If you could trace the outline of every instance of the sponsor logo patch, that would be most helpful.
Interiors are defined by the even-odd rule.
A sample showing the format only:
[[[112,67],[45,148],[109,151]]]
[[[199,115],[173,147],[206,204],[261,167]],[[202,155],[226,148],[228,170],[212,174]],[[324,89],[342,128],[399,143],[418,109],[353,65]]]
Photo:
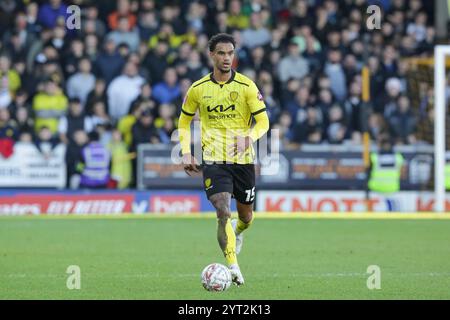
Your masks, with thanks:
[[[260,101],[263,101],[263,97],[261,93],[258,91],[257,95],[257,99]]]

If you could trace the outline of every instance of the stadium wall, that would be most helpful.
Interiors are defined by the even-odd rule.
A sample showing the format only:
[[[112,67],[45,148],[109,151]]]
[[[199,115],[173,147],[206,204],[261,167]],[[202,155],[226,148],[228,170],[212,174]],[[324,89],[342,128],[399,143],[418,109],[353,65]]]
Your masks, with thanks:
[[[179,214],[199,214],[210,213],[214,210],[202,190],[187,190],[173,191],[169,190],[155,191],[65,191],[2,190],[0,194],[0,216],[33,215],[89,215],[96,214],[119,215],[143,215],[160,214],[164,215]],[[324,212],[364,212],[368,211],[381,212],[428,212],[434,210],[434,203],[433,192],[401,192],[387,196],[376,194],[371,195],[370,200],[366,203],[364,192],[344,191],[340,192],[330,191],[262,191],[257,192],[256,199],[256,210],[263,212]],[[446,211],[450,212],[450,194],[447,194],[447,204]],[[237,210],[233,200],[232,211]]]

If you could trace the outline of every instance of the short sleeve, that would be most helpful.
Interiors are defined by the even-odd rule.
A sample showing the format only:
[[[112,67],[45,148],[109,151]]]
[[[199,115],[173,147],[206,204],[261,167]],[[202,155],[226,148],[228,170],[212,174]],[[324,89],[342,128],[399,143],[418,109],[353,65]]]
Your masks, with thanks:
[[[185,96],[183,100],[181,112],[182,111],[185,115],[190,116],[194,116],[197,110],[198,106],[197,99],[196,97],[194,88],[191,86]]]
[[[265,103],[262,95],[258,89],[255,83],[252,81],[247,90],[247,102],[251,112],[253,116],[254,115],[258,114],[265,111],[266,109]]]

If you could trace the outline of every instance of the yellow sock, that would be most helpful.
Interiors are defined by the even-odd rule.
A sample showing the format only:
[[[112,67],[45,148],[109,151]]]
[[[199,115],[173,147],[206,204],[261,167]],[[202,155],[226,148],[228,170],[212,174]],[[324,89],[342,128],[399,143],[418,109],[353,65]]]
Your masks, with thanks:
[[[248,228],[249,228],[253,221],[253,215],[251,219],[248,223],[243,222],[239,217],[238,220],[236,228],[236,233],[239,234]]]
[[[231,224],[231,220],[227,218],[226,227],[225,225],[226,241],[226,246],[224,250],[223,251],[226,261],[228,265],[237,264],[236,251],[235,253],[236,243],[236,237],[233,229]]]

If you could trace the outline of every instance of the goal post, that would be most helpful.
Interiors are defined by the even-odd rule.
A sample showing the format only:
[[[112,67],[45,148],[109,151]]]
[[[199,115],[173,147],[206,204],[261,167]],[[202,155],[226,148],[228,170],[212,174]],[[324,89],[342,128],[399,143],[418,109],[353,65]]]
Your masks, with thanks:
[[[446,94],[446,86],[447,82],[446,77],[446,57],[450,55],[450,45],[437,45],[434,50],[434,61],[435,61],[434,76],[435,115],[434,138],[434,151],[435,169],[434,180],[435,192],[435,212],[445,212],[445,173],[446,134],[446,130],[445,126],[446,122],[446,105],[447,101]]]

